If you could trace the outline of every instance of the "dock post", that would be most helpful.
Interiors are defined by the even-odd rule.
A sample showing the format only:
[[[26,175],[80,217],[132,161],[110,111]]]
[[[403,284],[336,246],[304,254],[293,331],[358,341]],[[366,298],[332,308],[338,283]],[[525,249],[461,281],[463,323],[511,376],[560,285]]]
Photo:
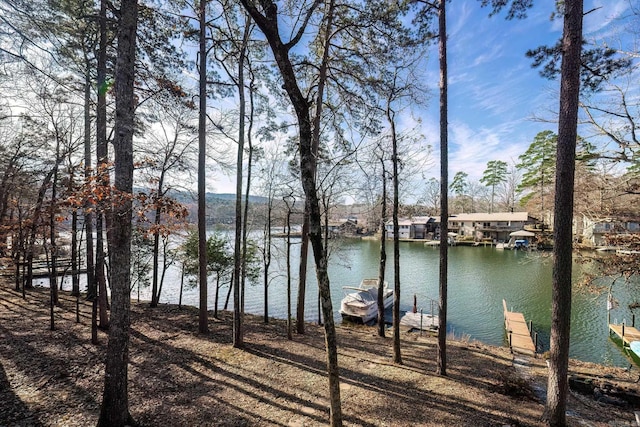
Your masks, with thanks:
[[[421,307],[420,312],[421,315],[420,320],[420,336],[422,336],[423,328],[423,310]]]
[[[624,343],[625,327],[625,323],[624,321],[621,325],[621,333],[623,341],[623,345]]]
[[[538,336],[537,332],[534,332],[534,347],[535,349],[534,354],[537,353],[538,343]]]
[[[632,327],[635,327],[635,314],[632,314]]]
[[[533,332],[532,325],[532,321],[531,319],[528,323],[528,327],[530,334]]]
[[[513,353],[512,342],[512,333],[513,332],[509,331],[509,346],[511,353]]]

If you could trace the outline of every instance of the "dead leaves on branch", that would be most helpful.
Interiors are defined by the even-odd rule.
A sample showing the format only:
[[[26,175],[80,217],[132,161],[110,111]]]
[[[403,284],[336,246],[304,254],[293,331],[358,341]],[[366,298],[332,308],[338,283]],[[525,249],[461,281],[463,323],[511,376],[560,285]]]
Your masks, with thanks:
[[[586,267],[581,281],[577,282],[578,287],[593,292],[600,293],[611,289],[621,281],[627,286],[640,281],[640,233],[612,233],[604,237],[606,245],[617,249],[615,254],[602,254],[597,252],[581,253],[577,261]]]
[[[132,208],[132,212],[139,227],[149,234],[158,234],[166,237],[177,228],[181,228],[188,215],[188,209],[183,205],[174,199],[156,191],[127,193],[110,184],[109,175],[112,164],[99,165],[96,174],[90,176],[72,193],[64,201],[65,205],[72,209],[82,209],[87,213],[91,212],[106,213],[114,207],[130,204]],[[158,223],[155,219],[157,213],[164,219]]]

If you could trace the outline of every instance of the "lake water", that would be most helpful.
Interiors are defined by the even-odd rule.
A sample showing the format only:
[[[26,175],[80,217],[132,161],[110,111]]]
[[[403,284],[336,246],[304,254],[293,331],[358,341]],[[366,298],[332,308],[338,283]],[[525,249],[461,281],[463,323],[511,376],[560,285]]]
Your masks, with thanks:
[[[502,298],[506,300],[509,308],[523,313],[527,321],[531,320],[543,350],[548,350],[551,315],[551,286],[552,264],[551,253],[545,252],[504,251],[489,247],[454,246],[449,248],[448,328],[450,333],[497,346],[504,345]],[[574,290],[572,307],[571,358],[628,367],[629,361],[618,346],[609,339],[607,320],[606,295]],[[439,248],[426,247],[420,242],[400,242],[401,310],[410,310],[416,294],[419,309],[430,312],[430,299],[438,299],[438,280]],[[336,247],[331,250],[329,270],[335,321],[340,321],[339,309],[343,286],[358,286],[362,278],[378,276],[379,241],[345,239],[332,242]],[[274,274],[278,273],[269,286],[269,313],[271,317],[286,318],[286,285],[284,251],[285,239],[277,239],[273,242],[277,247],[271,269]],[[312,259],[310,255],[305,318],[309,321],[318,321],[317,287]],[[262,278],[259,283],[247,285],[245,300],[246,313],[263,314],[264,300]],[[614,295],[620,302],[619,308],[611,311],[611,321],[631,320],[628,303],[636,300],[629,290],[619,285]],[[176,269],[167,274],[160,299],[160,303],[178,303],[180,276]],[[295,310],[299,253],[299,240],[293,240],[292,257],[292,301]],[[185,285],[183,304],[198,306],[198,289]],[[386,279],[393,286],[392,243],[387,244],[388,263]],[[209,291],[209,308],[213,309],[214,289],[212,284]],[[223,306],[227,291],[227,286],[221,290],[219,309]],[[581,265],[575,264],[574,269],[574,280],[579,280]],[[141,289],[141,299],[149,299],[149,289]],[[137,290],[133,289],[132,298],[137,297]]]

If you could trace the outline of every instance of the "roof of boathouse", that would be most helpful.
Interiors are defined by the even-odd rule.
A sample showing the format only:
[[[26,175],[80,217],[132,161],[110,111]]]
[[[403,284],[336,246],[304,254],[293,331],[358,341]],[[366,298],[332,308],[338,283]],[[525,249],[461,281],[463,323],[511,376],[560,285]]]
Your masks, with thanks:
[[[449,221],[466,222],[505,222],[514,221],[525,222],[531,220],[527,212],[497,212],[495,213],[462,213],[450,216],[448,219]]]
[[[413,224],[412,220],[408,218],[402,218],[398,219],[398,224],[404,226],[409,226]],[[393,225],[393,220],[388,220],[385,225],[388,226]]]

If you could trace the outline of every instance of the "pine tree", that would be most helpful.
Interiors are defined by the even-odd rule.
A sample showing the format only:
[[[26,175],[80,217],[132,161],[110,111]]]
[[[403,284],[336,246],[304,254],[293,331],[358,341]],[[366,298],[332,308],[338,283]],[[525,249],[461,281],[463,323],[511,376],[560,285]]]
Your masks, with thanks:
[[[490,212],[493,212],[494,208],[495,191],[495,187],[501,183],[506,182],[507,172],[507,163],[503,161],[499,160],[492,160],[487,163],[487,167],[483,174],[482,179],[481,177],[480,182],[491,188],[491,197]]]

